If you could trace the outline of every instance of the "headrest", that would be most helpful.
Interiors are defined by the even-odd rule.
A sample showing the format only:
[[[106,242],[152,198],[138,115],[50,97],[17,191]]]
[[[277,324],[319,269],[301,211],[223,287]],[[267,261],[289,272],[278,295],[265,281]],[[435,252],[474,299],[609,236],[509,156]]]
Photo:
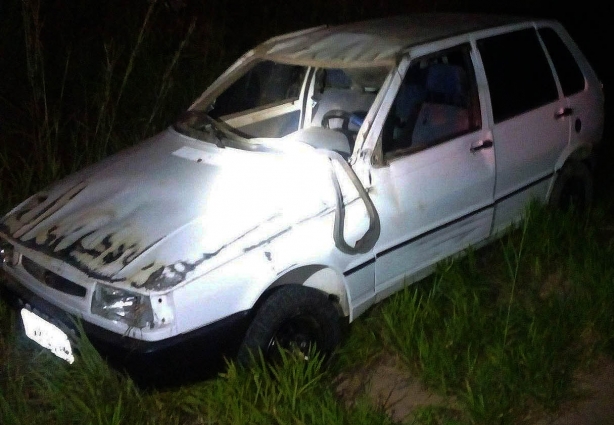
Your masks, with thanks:
[[[461,99],[463,94],[462,82],[464,70],[458,66],[438,63],[429,66],[428,71],[426,85],[429,94],[439,95],[442,96],[444,101],[453,103],[457,102]]]

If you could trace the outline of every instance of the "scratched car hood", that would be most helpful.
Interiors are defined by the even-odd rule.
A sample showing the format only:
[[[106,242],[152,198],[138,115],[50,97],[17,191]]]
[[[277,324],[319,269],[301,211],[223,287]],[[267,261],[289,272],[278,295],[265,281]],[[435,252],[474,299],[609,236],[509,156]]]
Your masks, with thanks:
[[[198,142],[169,129],[160,135],[73,174],[30,198],[10,212],[0,222],[0,232],[21,244],[68,263],[92,277],[119,285],[152,290],[164,290],[179,284],[194,275],[261,245],[288,231],[292,225],[323,213],[332,205],[330,175],[326,173],[321,157],[307,154],[296,155],[249,152]]]

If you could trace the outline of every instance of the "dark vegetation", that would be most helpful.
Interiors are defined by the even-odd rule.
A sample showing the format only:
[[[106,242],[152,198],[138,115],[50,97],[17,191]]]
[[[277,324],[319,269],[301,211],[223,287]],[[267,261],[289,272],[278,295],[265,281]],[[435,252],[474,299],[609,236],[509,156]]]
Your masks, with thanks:
[[[0,117],[2,202],[0,210],[5,210],[27,195],[59,177],[157,132],[168,125],[233,61],[246,50],[273,35],[325,23],[331,24],[411,12],[438,11],[489,12],[554,17],[563,22],[586,53],[608,88],[607,55],[603,54],[603,40],[607,39],[608,24],[604,7],[584,3],[581,11],[574,5],[565,6],[553,1],[520,1],[513,4],[486,2],[482,0],[397,2],[382,0],[291,1],[271,0],[256,2],[245,0],[190,1],[186,0],[140,0],[78,1],[6,0],[0,4]]]

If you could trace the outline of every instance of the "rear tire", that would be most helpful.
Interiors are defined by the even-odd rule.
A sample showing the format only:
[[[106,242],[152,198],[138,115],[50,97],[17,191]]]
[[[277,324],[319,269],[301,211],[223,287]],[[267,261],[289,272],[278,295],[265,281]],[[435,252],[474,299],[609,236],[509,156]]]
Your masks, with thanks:
[[[549,205],[563,211],[568,211],[572,208],[576,211],[583,211],[591,205],[593,194],[593,177],[591,171],[584,163],[577,161],[570,161],[564,165],[558,174],[551,193],[549,201]]]
[[[247,331],[238,353],[238,362],[245,365],[258,358],[260,351],[266,361],[274,363],[279,360],[280,349],[285,350],[299,350],[307,360],[312,345],[323,355],[329,355],[339,343],[341,336],[340,318],[337,310],[326,294],[315,289],[297,285],[286,285],[274,291],[262,304]]]

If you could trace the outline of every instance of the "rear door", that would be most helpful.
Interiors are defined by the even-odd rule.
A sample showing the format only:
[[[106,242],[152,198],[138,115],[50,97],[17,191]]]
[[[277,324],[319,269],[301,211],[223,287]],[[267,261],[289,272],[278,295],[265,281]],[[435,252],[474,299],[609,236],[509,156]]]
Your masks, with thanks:
[[[497,167],[494,197],[496,204],[493,230],[496,232],[518,218],[531,198],[545,199],[556,163],[568,141],[569,135],[569,124],[567,104],[564,98],[559,96],[559,91],[548,60],[535,28],[531,27],[479,39],[477,44],[488,86],[494,147]]]
[[[559,24],[545,24],[537,30],[546,48],[559,82],[560,91],[566,102],[566,108],[563,112],[569,128],[569,152],[574,151],[580,144],[597,142],[601,140],[603,128],[603,96],[600,83],[593,70],[568,34]]]

